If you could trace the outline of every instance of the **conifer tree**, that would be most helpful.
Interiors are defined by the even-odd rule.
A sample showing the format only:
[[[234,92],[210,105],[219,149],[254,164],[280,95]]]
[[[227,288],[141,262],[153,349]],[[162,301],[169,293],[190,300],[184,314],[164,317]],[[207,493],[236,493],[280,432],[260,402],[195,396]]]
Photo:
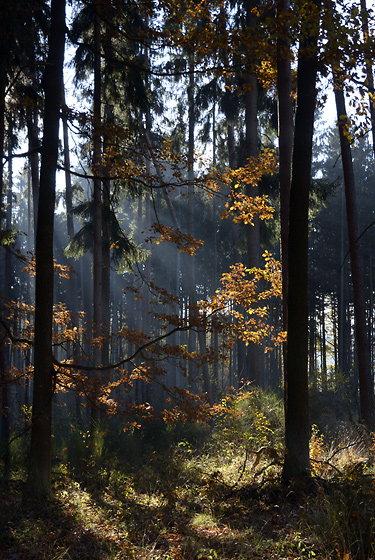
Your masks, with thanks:
[[[59,135],[60,109],[63,96],[63,68],[65,41],[65,0],[51,0],[51,21],[48,52],[43,81],[45,94],[44,123],[37,231],[36,252],[35,340],[34,347],[34,375],[30,464],[28,476],[27,491],[37,497],[42,498],[51,494],[51,424],[52,398],[55,390],[56,376],[53,363],[52,341],[53,289],[54,282],[53,243],[55,200],[55,188]]]

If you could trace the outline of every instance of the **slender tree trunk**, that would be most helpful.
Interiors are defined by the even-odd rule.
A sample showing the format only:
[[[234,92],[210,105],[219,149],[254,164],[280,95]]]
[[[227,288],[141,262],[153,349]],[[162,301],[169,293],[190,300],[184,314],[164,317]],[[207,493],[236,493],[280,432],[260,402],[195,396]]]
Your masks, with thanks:
[[[217,224],[217,203],[216,196],[213,197],[212,212],[212,222],[214,230],[213,237],[213,256],[212,279],[212,293],[218,288],[218,244],[217,233],[218,229]],[[216,89],[215,92],[215,96],[213,105],[212,116],[212,161],[213,169],[216,168],[216,112]],[[215,359],[213,366],[213,383],[216,389],[216,393],[214,396],[214,401],[216,401],[219,393],[219,360]],[[218,356],[219,342],[218,334],[214,321],[212,332],[212,342],[211,342],[215,355]]]
[[[102,298],[103,314],[102,321],[104,333],[104,337],[102,353],[102,363],[108,363],[110,349],[109,345],[110,327],[110,317],[111,319],[110,306],[111,278],[110,253],[110,224],[111,202],[111,181],[108,179],[103,180],[102,207],[102,248],[103,252],[102,261],[103,268],[102,272],[103,276],[102,283]],[[105,109],[105,115],[106,125],[111,126],[114,121],[114,117],[112,109],[107,105]],[[111,144],[107,133],[103,142],[104,150]]]
[[[27,488],[28,492],[40,498],[51,494],[51,481],[50,477],[51,461],[51,430],[52,402],[55,374],[53,365],[52,342],[53,310],[53,285],[54,281],[53,262],[53,241],[55,198],[55,185],[58,149],[60,111],[63,83],[63,68],[65,37],[65,0],[51,0],[51,25],[48,58],[44,76],[45,102],[43,139],[36,246],[36,287],[34,361],[34,380],[30,461]]]
[[[151,272],[151,251],[150,254],[147,258],[144,264],[144,278],[145,280],[143,294],[143,323],[142,328],[144,333],[149,337],[151,336],[151,299],[150,294]],[[147,190],[145,194],[145,210],[144,223],[143,227],[145,231],[148,231],[151,225],[151,199],[150,190]],[[151,388],[145,384],[144,389],[144,401],[149,403]],[[148,132],[151,128],[151,119],[150,112],[147,110],[146,117],[146,129]],[[146,175],[150,177],[151,167],[149,156],[146,159]],[[146,54],[148,61],[148,48]],[[174,374],[172,384],[176,377]],[[150,243],[146,242],[146,248]],[[178,333],[176,333],[176,338],[177,340]]]
[[[67,109],[65,101],[65,91],[63,91],[62,112],[63,136],[64,163],[65,171],[65,193],[66,215],[66,223],[68,240],[72,240],[74,236],[73,203],[72,182],[71,184],[70,161],[69,138],[68,130]],[[78,305],[78,277],[74,270],[75,266],[74,259],[70,258],[68,262],[72,270],[69,281],[69,306],[71,313],[71,326],[78,331],[79,326]],[[81,399],[77,391],[75,396],[76,404],[76,420],[81,424]],[[78,340],[73,341],[73,356],[77,357],[78,353]]]
[[[184,251],[182,254],[182,263],[187,289],[189,300],[189,306],[191,306],[194,311],[197,307],[196,289],[191,272],[189,257]],[[181,230],[175,210],[169,196],[166,188],[164,186],[163,192],[167,207],[171,217],[173,228]],[[207,363],[204,361],[201,367],[203,382],[203,390],[207,395],[208,400],[212,403],[212,397]],[[200,353],[203,354],[206,352],[206,331],[200,327],[198,330],[198,340]],[[160,184],[164,184],[163,175],[156,159],[151,152],[151,156],[155,167]],[[148,146],[151,146],[148,132],[145,130],[145,138]]]
[[[36,105],[36,99],[33,94],[33,98],[32,100],[35,105],[30,105],[27,109],[26,113],[28,136],[29,162],[31,174],[31,178],[33,205],[34,242],[35,245],[38,206],[39,190],[39,156],[37,151],[39,147],[38,126],[38,111]]]
[[[309,449],[310,429],[308,383],[308,223],[309,191],[311,176],[312,146],[316,97],[317,52],[317,39],[319,32],[319,12],[311,10],[302,24],[298,61],[297,80],[297,102],[293,151],[289,227],[288,256],[288,321],[287,366],[285,381],[285,438],[286,452],[283,469],[283,479],[287,481],[294,477],[310,475]]]
[[[94,175],[93,196],[93,203],[94,207],[93,214],[93,286],[93,321],[94,337],[100,337],[102,333],[103,313],[103,260],[102,237],[102,186],[100,178],[101,170],[101,58],[100,54],[101,48],[101,34],[99,12],[99,2],[95,0],[94,5],[94,43],[95,47],[94,60],[94,87],[93,110],[93,171]],[[99,411],[97,405],[99,375],[94,371],[92,375],[93,388],[91,396],[91,436],[94,433],[98,419]],[[94,364],[97,366],[101,364],[101,348],[96,344],[94,350]]]
[[[4,182],[4,152],[5,148],[4,144],[5,136],[5,102],[7,83],[7,70],[9,54],[8,42],[6,38],[7,34],[5,29],[8,23],[7,17],[2,16],[0,23],[0,49],[1,53],[0,74],[0,234],[2,230],[2,225],[1,220],[3,208]]]
[[[288,260],[288,241],[290,194],[292,148],[293,150],[293,114],[292,91],[292,76],[291,71],[289,29],[288,20],[290,5],[290,0],[276,0],[278,30],[277,41],[277,78],[278,112],[279,158],[279,180],[281,247],[282,277],[282,330],[287,331],[287,282]],[[286,342],[283,346],[284,377],[286,364]]]
[[[194,239],[195,229],[195,212],[194,179],[194,162],[195,140],[195,98],[194,56],[190,52],[188,56],[189,74],[188,97],[188,232]],[[196,391],[196,378],[197,376],[196,365],[194,361],[189,361],[188,366],[188,374],[189,382],[193,391]],[[191,354],[196,351],[196,335],[194,330],[190,329],[188,333],[188,350]],[[195,273],[195,255],[188,256],[193,291],[196,292]],[[191,307],[189,310],[189,321],[194,313]],[[189,305],[193,305],[193,299],[196,300],[196,294]],[[189,301],[192,295],[189,292]]]
[[[246,377],[246,346],[245,342],[237,338],[236,343],[237,371],[237,379],[240,384]],[[226,117],[228,121],[227,128],[227,138],[228,160],[230,169],[236,169],[237,162],[236,161],[234,130],[233,124],[230,121],[231,114],[226,113]],[[238,248],[238,225],[232,221],[231,226],[232,252],[232,263],[239,263],[241,259]],[[234,186],[231,186],[231,191],[230,196],[234,197]],[[233,363],[233,369],[236,367]],[[234,360],[234,354],[233,356],[233,362]]]
[[[1,404],[1,437],[3,445],[4,467],[4,472],[5,478],[8,478],[10,470],[10,449],[9,445],[10,427],[10,400],[9,396],[10,382],[9,372],[10,366],[10,349],[4,338],[1,343],[0,354]],[[6,231],[12,230],[12,208],[13,174],[12,145],[13,125],[10,121],[8,133],[8,153],[9,157],[8,170],[7,198],[6,215]],[[4,289],[3,293],[6,301],[10,301],[11,297],[12,271],[12,256],[11,251],[6,250],[5,257],[4,284]],[[14,321],[16,324],[16,317]]]
[[[2,220],[3,212],[4,180],[4,168],[5,142],[5,102],[7,82],[7,72],[9,51],[6,36],[6,26],[8,23],[8,17],[3,14],[3,18],[0,18],[0,49],[1,53],[0,72],[0,237],[3,232],[3,224]],[[6,337],[5,329],[0,325],[0,379],[5,381],[5,371],[6,367],[5,362],[5,346],[4,342]],[[7,395],[2,394],[2,409],[7,405]],[[1,436],[5,437],[5,433]]]
[[[363,265],[360,253],[360,242],[358,242],[358,223],[354,174],[350,143],[348,137],[345,133],[345,129],[348,120],[346,114],[345,100],[342,86],[338,81],[337,77],[334,77],[337,114],[338,119],[342,161],[344,178],[349,244],[353,289],[356,342],[357,348],[360,400],[360,414],[362,420],[371,431],[375,426],[375,415],[373,399],[373,383],[371,371],[371,359],[367,335],[365,301],[365,295],[363,281]]]
[[[309,367],[309,381],[313,389],[317,391],[317,379],[316,370],[317,372],[316,363],[316,343],[315,320],[315,297],[310,309],[309,326],[309,361],[308,359]]]
[[[256,159],[258,156],[258,137],[257,106],[258,102],[257,79],[253,69],[249,68],[246,78],[245,109],[246,139],[246,159]],[[250,342],[248,346],[246,372],[244,381],[250,381],[255,382],[260,387],[263,382],[263,351],[260,345]],[[246,225],[247,257],[247,264],[249,268],[260,266],[260,220],[258,216],[254,216],[253,225]],[[256,17],[252,10],[257,3],[253,0],[245,0],[246,20],[246,29],[249,34],[256,32]],[[259,186],[246,186],[246,195],[251,198],[255,197],[259,195]],[[254,64],[255,60],[250,62]]]
[[[375,117],[374,94],[375,93],[372,62],[372,55],[368,53],[369,54],[365,54],[365,64],[367,85],[369,94],[369,110],[371,122],[372,142],[373,153],[375,158]],[[361,12],[362,19],[363,23],[363,34],[364,42],[368,42],[370,39],[370,35],[369,31],[368,20],[369,16],[366,4],[366,0],[360,0]],[[370,45],[368,49],[371,49]]]
[[[325,312],[325,301],[324,294],[321,295],[320,308],[321,334],[321,374],[322,392],[327,391],[328,386],[327,385],[327,354],[326,335]]]

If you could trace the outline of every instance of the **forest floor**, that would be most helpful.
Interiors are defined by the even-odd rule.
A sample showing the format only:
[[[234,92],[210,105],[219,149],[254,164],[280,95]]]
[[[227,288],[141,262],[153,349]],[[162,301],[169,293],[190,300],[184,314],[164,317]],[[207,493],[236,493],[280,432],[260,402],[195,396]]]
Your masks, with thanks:
[[[357,442],[340,443],[336,450],[325,448],[323,437],[315,431],[311,448],[314,470],[313,477],[308,484],[294,482],[287,486],[280,484],[280,464],[266,453],[258,457],[249,453],[224,430],[219,437],[194,444],[185,440],[157,449],[148,446],[138,455],[130,448],[127,461],[114,457],[96,461],[87,459],[74,467],[68,462],[55,463],[53,473],[54,497],[42,504],[23,500],[23,476],[20,470],[6,481],[0,479],[0,560],[156,560],[313,559],[358,560],[375,558],[375,477],[373,468]]]

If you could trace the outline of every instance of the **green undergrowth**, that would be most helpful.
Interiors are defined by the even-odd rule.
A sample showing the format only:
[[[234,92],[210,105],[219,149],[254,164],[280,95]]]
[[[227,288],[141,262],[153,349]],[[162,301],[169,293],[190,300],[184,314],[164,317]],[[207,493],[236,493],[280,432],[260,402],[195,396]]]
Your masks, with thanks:
[[[308,559],[358,560],[375,558],[375,488],[373,464],[373,444],[355,432],[345,431],[334,440],[329,440],[314,426],[311,442],[312,478],[308,485],[293,480],[287,487],[280,484],[282,444],[282,406],[277,396],[254,392],[228,397],[218,409],[215,426],[190,425],[171,428],[158,422],[132,434],[121,434],[116,425],[97,428],[98,447],[89,445],[77,428],[72,426],[71,436],[56,435],[53,474],[54,498],[42,504],[22,501],[24,471],[15,469],[10,480],[0,480],[0,558],[6,560],[105,560],[136,559],[155,560]],[[68,448],[75,437],[75,448]]]

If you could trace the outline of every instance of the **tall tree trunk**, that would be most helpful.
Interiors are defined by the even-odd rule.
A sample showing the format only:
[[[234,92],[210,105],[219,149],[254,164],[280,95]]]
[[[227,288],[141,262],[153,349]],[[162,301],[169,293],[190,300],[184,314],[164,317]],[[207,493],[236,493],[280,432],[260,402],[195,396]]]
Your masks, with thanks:
[[[312,146],[316,97],[317,52],[317,39],[319,32],[319,11],[311,9],[302,24],[298,59],[297,82],[297,102],[293,151],[289,227],[288,256],[288,321],[287,366],[285,381],[285,439],[286,451],[282,476],[287,481],[296,476],[310,475],[309,449],[310,429],[308,383],[308,223],[309,191],[311,176]]]
[[[213,236],[213,256],[212,279],[212,293],[218,288],[218,238],[217,233],[218,229],[217,224],[217,203],[216,196],[213,197],[212,212]],[[216,169],[216,139],[217,135],[216,130],[216,88],[212,112],[212,161],[213,169]],[[216,386],[216,394],[212,396],[216,402],[219,392],[219,360],[215,359],[212,372],[214,388]],[[218,333],[213,322],[212,339],[211,343],[215,354],[215,356],[218,356],[219,342]]]
[[[10,427],[10,409],[9,388],[10,380],[9,376],[10,356],[9,345],[5,343],[6,338],[4,337],[1,342],[0,351],[0,371],[1,393],[1,438],[4,461],[4,477],[8,478],[10,470],[10,449],[9,445]],[[13,129],[12,121],[10,122],[8,133],[8,154],[9,158],[8,163],[7,205],[6,208],[6,230],[10,231],[12,227],[12,201],[13,179],[12,141]],[[3,294],[6,301],[10,301],[11,297],[12,269],[12,253],[7,249],[5,255],[4,285]]]
[[[0,22],[0,50],[1,54],[0,73],[0,234],[2,231],[2,226],[1,219],[2,221],[4,186],[4,155],[5,147],[4,143],[5,139],[5,103],[7,83],[7,71],[9,55],[6,27],[9,22],[8,17],[3,15]]]
[[[53,305],[53,286],[54,282],[53,259],[53,244],[56,172],[58,151],[60,109],[63,84],[63,68],[65,37],[65,0],[51,0],[51,23],[48,58],[44,74],[45,99],[41,170],[36,245],[36,287],[34,361],[34,380],[30,460],[27,487],[28,492],[40,498],[51,494],[51,481],[50,477],[51,461],[51,433],[52,399],[54,391],[54,373],[52,347]]]
[[[257,100],[258,96],[257,87],[257,79],[255,74],[253,68],[249,68],[246,78],[245,109],[246,139],[246,159],[256,159],[258,156],[258,143]],[[244,381],[252,381],[261,386],[263,382],[263,355],[262,346],[254,343],[250,342],[248,346],[246,371]],[[247,257],[247,264],[249,268],[260,266],[260,219],[256,215],[253,220],[253,225],[246,225]],[[246,20],[246,26],[247,32],[253,34],[256,30],[256,17],[252,10],[256,3],[254,0],[245,0]],[[246,195],[250,197],[255,197],[259,195],[259,186],[246,186]],[[252,65],[256,62],[252,59],[251,63]]]
[[[110,253],[110,223],[111,201],[111,182],[107,177],[103,182],[102,205],[102,295],[102,301],[103,313],[102,320],[104,335],[102,354],[102,364],[109,363],[109,358],[110,347],[109,343],[110,327],[110,319],[111,315],[110,310],[111,278]],[[106,125],[110,127],[114,121],[114,117],[112,109],[108,104],[105,108],[105,117]],[[111,144],[107,133],[103,140],[103,149],[106,150]],[[109,170],[104,175],[109,176]]]
[[[357,346],[358,368],[360,396],[360,414],[362,420],[371,431],[375,426],[375,415],[373,399],[373,383],[371,371],[371,359],[367,335],[365,301],[365,297],[363,281],[363,265],[360,253],[360,242],[358,242],[358,223],[354,174],[350,142],[344,130],[348,123],[343,90],[337,76],[334,76],[335,94],[340,139],[341,153],[344,177],[349,244],[353,289],[356,342]]]
[[[62,110],[63,138],[64,161],[65,175],[65,193],[66,215],[67,236],[69,241],[73,239],[74,235],[73,204],[73,198],[71,178],[70,167],[70,161],[69,138],[68,130],[67,109],[65,99],[65,91],[63,91]],[[74,258],[69,258],[68,263],[72,270],[69,281],[69,306],[71,313],[71,326],[78,331],[79,326],[78,305],[78,277],[74,270]],[[81,400],[77,391],[75,398],[76,400],[76,418],[79,423],[81,422]],[[73,341],[73,356],[78,356],[78,340]]]
[[[280,206],[281,251],[282,273],[282,330],[287,331],[287,282],[288,260],[288,241],[290,194],[292,148],[293,150],[293,114],[292,91],[292,79],[290,57],[289,27],[288,23],[290,6],[290,0],[276,0],[278,30],[277,35],[277,78],[278,112],[279,158],[279,184]],[[286,364],[286,342],[283,347],[284,376]]]
[[[1,54],[0,71],[0,237],[3,232],[3,224],[2,220],[3,216],[4,176],[5,135],[5,102],[7,82],[7,72],[9,52],[7,38],[6,27],[9,21],[7,15],[0,18],[0,50]],[[0,379],[5,379],[5,371],[6,367],[5,360],[5,346],[4,342],[6,337],[5,329],[0,325]],[[7,395],[2,394],[2,408],[7,405]]]
[[[194,55],[190,52],[188,56],[189,74],[188,97],[188,232],[194,239],[195,229],[195,208],[194,185],[194,162],[195,140],[195,98]],[[194,392],[196,389],[196,375],[197,377],[196,365],[194,361],[189,361],[188,366],[188,379]],[[188,350],[191,354],[196,351],[196,335],[194,329],[190,329],[188,333]],[[195,255],[188,256],[189,261],[189,265],[192,282],[192,289],[196,292],[195,271]],[[191,318],[192,310],[190,308],[189,313],[189,321]],[[189,304],[193,306],[193,299]],[[189,300],[192,298],[189,292]],[[196,300],[196,294],[194,294],[194,300]]]
[[[102,333],[103,311],[103,261],[102,238],[102,186],[100,178],[101,172],[101,54],[101,34],[99,12],[99,2],[95,0],[93,4],[94,12],[94,87],[93,110],[93,167],[94,181],[93,203],[94,207],[93,212],[93,310],[93,321],[94,337],[100,337]],[[99,378],[99,373],[93,372],[92,376],[93,388],[91,396],[91,434],[93,434],[98,420],[98,412],[97,402]],[[94,363],[96,367],[101,364],[101,350],[97,343],[94,349]]]

